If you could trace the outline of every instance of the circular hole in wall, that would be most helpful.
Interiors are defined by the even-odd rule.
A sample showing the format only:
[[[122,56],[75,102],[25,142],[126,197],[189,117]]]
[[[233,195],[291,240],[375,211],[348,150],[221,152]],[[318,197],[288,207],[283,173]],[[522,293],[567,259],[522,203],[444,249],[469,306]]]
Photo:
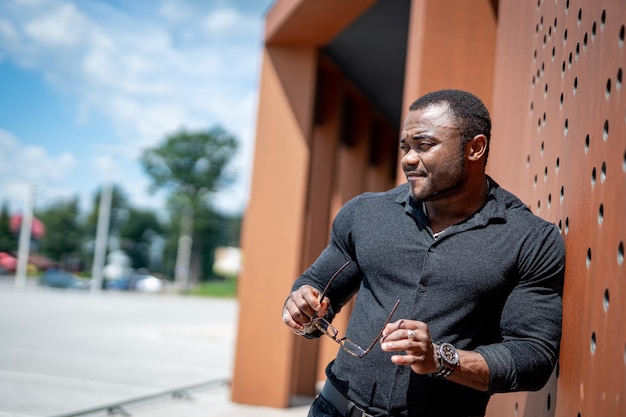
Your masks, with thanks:
[[[564,135],[566,136],[568,132],[568,123],[569,125],[568,119],[566,119],[564,125]]]
[[[581,24],[582,16],[582,9],[580,9],[579,8],[577,22],[579,26]]]
[[[607,120],[606,119],[604,124],[603,131],[603,140],[606,141],[608,137],[609,131],[609,121]]]
[[[610,298],[609,292],[608,288],[606,289],[605,290],[603,300],[603,307],[605,311],[608,311]]]
[[[620,242],[618,246],[617,257],[617,261],[618,265],[622,265],[624,261],[624,243],[622,242]]]
[[[601,182],[604,183],[606,179],[606,171],[607,167],[606,162],[603,162],[601,169]]]
[[[574,94],[576,94],[578,86],[578,79],[577,76],[574,80],[573,91]]]
[[[576,60],[578,60],[580,53],[580,45],[581,44],[577,43],[575,51],[575,56]]]
[[[569,230],[569,219],[570,218],[566,217],[565,224],[565,234],[568,234]]]
[[[616,87],[618,90],[621,89],[622,81],[623,72],[622,74],[622,68],[619,68],[618,71],[616,79]]]
[[[586,258],[586,264],[587,268],[590,268],[591,264],[592,257],[592,253],[591,248],[588,248]]]
[[[603,204],[600,204],[598,212],[598,223],[600,226],[603,222],[604,210]]]
[[[562,69],[561,73],[563,77],[564,74],[566,69],[566,61],[564,60],[562,64]]]
[[[588,134],[587,134],[585,138],[585,142],[584,149],[585,153],[588,153],[589,149],[590,142],[590,138]]]
[[[585,50],[587,46],[588,42],[588,35],[589,34],[585,33],[583,39],[583,49]]]
[[[592,169],[591,182],[592,187],[594,187],[596,183],[596,169],[595,167]]]
[[[611,80],[610,77],[607,81],[606,87],[605,90],[605,95],[606,99],[609,99],[611,92]]]
[[[563,40],[564,46],[567,42],[568,34],[568,30],[566,29],[564,32],[564,38]]]
[[[560,166],[560,158],[557,157],[555,167],[555,172],[558,173]]]
[[[564,186],[562,186],[560,192],[560,202],[562,203],[564,199]]]
[[[597,346],[596,336],[595,332],[592,332],[592,334],[590,344],[591,352],[592,354],[595,353]]]
[[[606,18],[606,10],[604,10],[602,11],[601,20],[601,29],[604,29]]]
[[[564,97],[563,93],[561,93],[560,98],[560,106],[562,109]]]
[[[597,28],[596,22],[594,22],[592,26],[592,30],[591,33],[592,37],[592,41],[595,40],[595,39]]]
[[[623,24],[620,29],[619,35],[618,44],[620,47],[623,47],[625,35],[625,27]]]

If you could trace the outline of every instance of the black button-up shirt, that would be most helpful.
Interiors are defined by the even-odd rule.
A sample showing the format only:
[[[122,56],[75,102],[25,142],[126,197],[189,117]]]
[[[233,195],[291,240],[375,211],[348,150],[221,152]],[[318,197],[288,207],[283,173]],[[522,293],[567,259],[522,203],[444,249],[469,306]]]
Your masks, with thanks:
[[[365,193],[349,201],[340,211],[333,222],[330,243],[313,265],[296,280],[293,289],[307,283],[321,290],[335,271],[349,259],[350,264],[334,281],[328,293],[331,305],[327,318],[331,319],[353,295],[358,294],[345,335],[365,348],[377,334],[397,299],[402,301],[392,320],[402,319],[419,320],[427,323],[434,342],[448,342],[460,349],[478,351],[485,359],[491,371],[490,392],[484,393],[448,381],[413,373],[410,368],[393,364],[390,359],[391,353],[383,352],[378,345],[364,358],[356,358],[340,350],[335,360],[327,368],[328,379],[350,399],[374,415],[431,416],[483,416],[490,395],[495,392],[540,389],[549,378],[557,360],[561,331],[561,300],[565,255],[563,238],[556,227],[534,215],[520,200],[492,181],[486,205],[466,220],[450,227],[434,239],[421,204],[410,197],[407,183],[384,193]]]

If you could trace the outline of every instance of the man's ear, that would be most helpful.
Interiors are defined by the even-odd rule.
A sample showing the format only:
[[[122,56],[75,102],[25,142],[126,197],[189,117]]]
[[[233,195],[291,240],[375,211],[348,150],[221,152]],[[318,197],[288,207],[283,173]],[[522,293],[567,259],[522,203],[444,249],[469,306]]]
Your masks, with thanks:
[[[468,160],[474,162],[479,161],[486,154],[487,146],[487,139],[485,135],[479,134],[474,137],[468,144]]]

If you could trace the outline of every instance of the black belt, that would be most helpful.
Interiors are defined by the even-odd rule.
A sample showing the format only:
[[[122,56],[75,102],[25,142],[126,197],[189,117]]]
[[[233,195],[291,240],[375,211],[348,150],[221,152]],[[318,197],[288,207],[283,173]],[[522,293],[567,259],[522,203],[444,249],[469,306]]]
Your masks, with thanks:
[[[342,415],[346,417],[373,417],[372,415],[367,413],[353,402],[347,398],[333,386],[333,384],[328,381],[326,381],[320,395],[327,401]]]

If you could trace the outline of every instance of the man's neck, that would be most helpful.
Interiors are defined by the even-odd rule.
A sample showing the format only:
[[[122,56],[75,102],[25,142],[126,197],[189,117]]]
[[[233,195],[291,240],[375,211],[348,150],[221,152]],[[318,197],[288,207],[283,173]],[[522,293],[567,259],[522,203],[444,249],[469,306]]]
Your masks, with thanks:
[[[435,233],[439,232],[452,225],[460,222],[468,218],[481,208],[485,204],[487,197],[489,188],[488,179],[484,175],[479,181],[475,181],[475,184],[471,184],[463,191],[457,195],[437,200],[425,202],[423,207],[428,218],[431,229]]]

